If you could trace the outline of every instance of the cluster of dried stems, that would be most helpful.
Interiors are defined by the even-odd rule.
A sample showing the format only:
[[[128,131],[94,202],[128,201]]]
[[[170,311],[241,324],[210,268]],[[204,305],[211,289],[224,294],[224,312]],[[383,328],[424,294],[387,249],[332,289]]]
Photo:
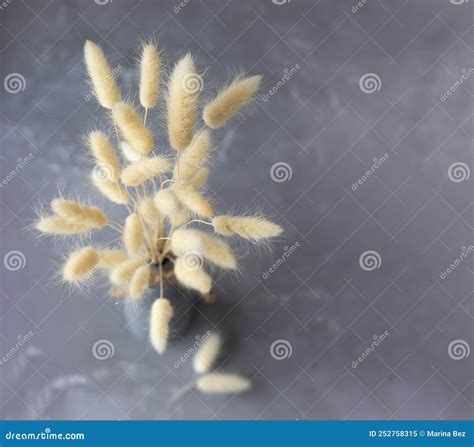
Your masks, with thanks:
[[[118,249],[84,247],[71,252],[62,269],[62,277],[67,283],[78,284],[89,279],[97,269],[107,271],[111,283],[132,300],[139,300],[151,285],[160,283],[160,295],[152,306],[150,320],[150,340],[159,354],[166,350],[170,321],[173,315],[172,305],[163,295],[163,282],[170,273],[162,270],[165,262],[172,265],[171,275],[181,284],[205,296],[211,291],[212,279],[202,264],[204,260],[224,269],[236,269],[237,263],[230,245],[215,234],[227,237],[237,236],[255,242],[262,242],[281,233],[282,228],[260,215],[250,216],[216,215],[212,204],[202,191],[208,176],[207,166],[213,149],[210,130],[221,127],[240,111],[253,97],[261,81],[261,76],[237,77],[200,110],[200,94],[202,78],[197,74],[193,58],[189,53],[176,63],[167,79],[166,102],[168,140],[172,149],[168,155],[155,153],[154,135],[147,125],[147,112],[157,105],[163,71],[162,56],[153,42],[144,43],[141,49],[139,99],[144,113],[139,112],[131,103],[123,101],[110,66],[101,48],[91,41],[86,41],[84,51],[86,68],[98,102],[110,112],[120,150],[116,151],[111,137],[102,131],[91,131],[86,140],[95,163],[90,180],[99,192],[113,203],[125,206],[129,213],[123,225],[111,220],[103,210],[91,204],[60,197],[51,202],[51,214],[39,216],[35,227],[44,233],[56,236],[86,233],[108,226],[119,232],[123,245]],[[197,128],[200,114],[204,123]],[[209,228],[213,232],[206,232],[201,228]]]

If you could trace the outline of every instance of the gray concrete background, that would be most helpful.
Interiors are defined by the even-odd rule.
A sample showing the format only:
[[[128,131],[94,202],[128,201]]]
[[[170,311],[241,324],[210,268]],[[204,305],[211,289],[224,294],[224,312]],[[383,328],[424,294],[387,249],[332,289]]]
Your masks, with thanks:
[[[12,1],[0,10],[1,146],[1,295],[0,344],[3,355],[13,352],[0,366],[0,414],[3,418],[206,419],[472,418],[472,277],[472,91],[472,2],[441,0],[370,0],[357,10],[355,1],[190,1],[179,9],[179,1]],[[210,97],[238,69],[265,75],[260,100],[218,134],[210,187],[219,212],[264,209],[287,229],[271,252],[242,246],[242,272],[238,276],[216,273],[218,302],[214,307],[198,306],[197,317],[187,337],[174,343],[161,358],[144,342],[135,340],[125,328],[121,302],[107,298],[105,280],[81,293],[58,285],[54,277],[61,255],[75,243],[40,240],[27,230],[38,206],[54,197],[58,189],[84,197],[97,196],[85,181],[91,168],[80,144],[81,135],[95,126],[107,126],[101,108],[90,98],[81,58],[84,39],[93,39],[105,47],[124,92],[136,96],[137,71],[134,65],[138,39],[156,36],[170,63],[191,50],[205,74],[205,97]],[[212,397],[193,392],[173,408],[165,405],[171,394],[193,378],[189,361],[175,369],[174,363],[207,331],[221,330],[230,341],[220,368],[252,377],[253,391],[234,397]],[[115,349],[112,357],[103,361],[93,357],[93,344],[106,339]],[[263,275],[291,244],[300,245],[267,279]],[[166,142],[159,110],[150,114],[162,148]],[[388,334],[361,364],[352,364],[386,330]],[[375,265],[364,263],[362,253],[375,250]],[[279,339],[287,350],[272,351],[271,345]],[[382,157],[371,177],[362,177]],[[374,83],[363,82],[371,72]],[[262,96],[275,87],[274,96]]]

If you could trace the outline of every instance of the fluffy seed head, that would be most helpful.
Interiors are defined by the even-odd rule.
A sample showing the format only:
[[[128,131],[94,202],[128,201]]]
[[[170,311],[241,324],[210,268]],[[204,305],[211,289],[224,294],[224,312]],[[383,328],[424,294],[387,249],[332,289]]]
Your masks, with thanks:
[[[196,189],[200,189],[207,181],[209,174],[209,170],[206,168],[202,168],[197,171],[197,172],[190,180],[188,183],[189,186],[194,188]]]
[[[140,201],[137,207],[139,215],[141,216],[146,223],[150,225],[155,226],[159,223],[160,219],[160,214],[157,208],[156,208],[154,200],[150,197],[146,197]]]
[[[153,157],[147,158],[129,165],[122,171],[121,179],[124,184],[128,186],[137,186],[159,174],[165,172],[170,169],[170,160],[163,156],[155,156]]]
[[[124,230],[123,235],[123,240],[125,247],[127,251],[130,255],[134,255],[138,254],[143,247],[144,243],[144,232],[142,224],[140,218],[137,213],[132,213],[126,218]]]
[[[96,97],[99,102],[103,107],[111,109],[120,99],[120,93],[114,78],[114,76],[109,64],[100,46],[88,40],[87,39],[84,49],[85,64],[91,81],[93,85]]]
[[[120,264],[128,259],[128,255],[125,250],[115,249],[99,249],[97,251],[99,259],[98,268],[111,269],[116,267]]]
[[[97,265],[99,261],[98,255],[95,249],[91,247],[85,247],[71,253],[63,267],[63,279],[71,283],[76,283],[87,278],[92,272]]]
[[[232,83],[217,95],[217,97],[205,106],[203,112],[203,118],[206,124],[211,128],[218,128],[224,124],[237,113],[243,106],[247,104],[258,89],[262,78],[260,75],[235,79]]]
[[[189,288],[194,289],[204,295],[210,292],[212,284],[212,279],[201,267],[193,265],[192,266],[188,265],[189,263],[186,259],[186,257],[180,257],[175,260],[174,271],[176,278],[185,286]]]
[[[106,197],[113,202],[119,204],[127,204],[129,199],[128,193],[122,186],[115,182],[108,180],[103,180],[97,177],[93,172],[91,176],[91,179],[95,187]]]
[[[189,215],[187,211],[180,203],[171,189],[162,189],[157,192],[154,198],[155,204],[159,211],[166,215],[169,219],[173,226],[183,225],[189,218]]]
[[[90,230],[91,228],[85,225],[73,223],[59,216],[54,215],[40,218],[36,223],[36,229],[44,233],[52,235],[65,235],[78,234]]]
[[[169,80],[168,87],[167,111],[168,129],[169,140],[172,148],[176,150],[182,150],[190,144],[196,119],[199,95],[202,81],[201,77],[197,74],[192,56],[189,53],[176,63]]]
[[[243,392],[249,390],[251,386],[250,380],[235,374],[212,373],[199,377],[196,383],[196,388],[200,391],[204,393],[222,394],[237,393]]]
[[[100,228],[107,224],[107,218],[104,212],[100,208],[76,202],[72,200],[58,198],[51,201],[51,207],[54,212],[61,217],[76,225],[83,225],[92,228]]]
[[[160,80],[161,64],[161,60],[159,52],[152,43],[143,44],[140,62],[140,70],[141,74],[140,81],[140,103],[145,108],[153,108],[156,104],[158,97]]]
[[[150,314],[149,336],[151,344],[159,354],[165,353],[169,334],[169,323],[173,314],[173,309],[169,301],[164,298],[160,298],[155,300],[152,306]]]
[[[98,165],[104,172],[108,180],[117,181],[120,177],[120,164],[116,156],[114,149],[107,136],[102,132],[98,131],[94,131],[89,134],[89,143],[90,149]]]
[[[113,269],[110,275],[110,280],[113,284],[118,285],[125,284],[130,281],[133,275],[137,269],[145,264],[144,259],[140,258],[132,258],[125,261],[121,263]]]
[[[214,364],[219,354],[222,343],[221,337],[217,334],[211,334],[199,348],[193,358],[193,368],[196,373],[201,374],[207,373],[211,368]]]
[[[150,270],[148,266],[142,266],[137,269],[134,273],[130,281],[129,286],[129,297],[134,300],[137,300],[142,297],[149,285],[150,277]]]
[[[255,241],[259,241],[280,235],[283,231],[282,227],[260,216],[229,216],[223,215],[221,216],[217,216],[212,219],[212,225],[217,233],[227,236],[237,235],[243,238]]]
[[[112,115],[113,119],[123,136],[131,145],[133,149],[141,154],[148,154],[153,146],[153,135],[150,129],[143,124],[143,120],[135,109],[130,105],[119,101],[112,109]]]
[[[135,162],[141,160],[142,156],[139,152],[135,151],[127,141],[123,140],[120,143],[120,147],[123,155],[127,161],[131,162]]]
[[[214,210],[212,204],[199,192],[195,189],[189,186],[181,186],[173,189],[176,196],[182,204],[195,214],[206,217],[211,218],[214,214]]]

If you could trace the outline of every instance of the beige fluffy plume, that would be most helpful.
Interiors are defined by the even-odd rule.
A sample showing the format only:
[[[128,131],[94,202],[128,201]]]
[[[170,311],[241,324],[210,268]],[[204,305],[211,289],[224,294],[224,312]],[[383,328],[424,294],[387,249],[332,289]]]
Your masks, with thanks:
[[[143,45],[141,54],[140,63],[140,103],[145,108],[153,108],[157,102],[159,90],[161,67],[161,59],[158,51],[154,44],[149,42]]]
[[[111,269],[116,267],[120,264],[128,259],[128,255],[125,250],[117,249],[100,249],[97,250],[99,261],[98,267],[106,269]]]
[[[149,197],[146,197],[139,202],[137,208],[139,214],[148,225],[154,226],[158,225],[160,221],[160,214],[157,208],[153,199]]]
[[[118,160],[114,149],[107,136],[102,132],[98,131],[94,131],[89,134],[89,147],[99,167],[104,171],[104,175],[108,180],[117,181],[120,177],[120,164]]]
[[[88,40],[87,39],[84,49],[85,64],[98,101],[103,107],[111,109],[120,99],[120,93],[117,85],[115,81],[113,73],[107,60],[100,46]]]
[[[108,180],[104,180],[99,178],[95,175],[95,171],[92,172],[91,179],[95,187],[106,197],[111,201],[118,204],[127,204],[129,200],[129,197],[127,192],[122,186],[115,182]]]
[[[237,113],[245,105],[250,101],[255,93],[258,89],[262,78],[263,77],[259,75],[248,77],[243,79],[239,77],[217,95],[217,97],[205,106],[203,112],[203,118],[207,126],[211,128],[218,128],[224,124]]]
[[[175,226],[183,224],[187,221],[189,217],[186,209],[181,205],[173,191],[170,189],[162,189],[156,193],[154,199],[155,204],[160,212],[167,216],[172,224]]]
[[[129,286],[129,297],[134,300],[138,300],[142,297],[149,285],[150,279],[150,270],[148,266],[142,266],[137,269],[134,273],[130,281]]]
[[[217,358],[219,355],[222,344],[222,338],[217,334],[213,334],[209,336],[199,348],[193,358],[193,368],[196,373],[201,374],[207,373],[212,367],[215,363]]]
[[[139,254],[144,246],[144,230],[140,218],[137,213],[132,213],[126,218],[124,230],[123,235],[123,239],[124,245],[127,251],[130,255],[134,255]]]
[[[153,146],[153,135],[150,129],[145,126],[142,118],[138,113],[131,105],[119,101],[112,109],[112,116],[122,135],[131,145],[133,149],[141,154],[148,154]]]
[[[236,374],[218,373],[212,373],[199,377],[196,382],[196,388],[200,391],[204,393],[223,394],[238,393],[246,391],[251,388],[251,384],[249,380]]]
[[[63,279],[71,283],[76,283],[88,278],[99,262],[99,258],[95,249],[91,247],[85,247],[71,253],[63,267]]]
[[[173,309],[169,301],[164,298],[160,298],[155,300],[152,306],[150,314],[149,336],[151,344],[159,354],[164,353],[166,349],[169,335],[169,323],[173,314]]]
[[[91,230],[91,228],[85,225],[73,223],[59,216],[54,215],[52,216],[46,216],[41,218],[37,221],[35,226],[37,230],[43,233],[53,235],[68,235],[77,234]]]
[[[123,171],[121,177],[123,183],[128,186],[137,186],[154,177],[169,170],[171,166],[171,162],[167,157],[161,156],[156,156],[147,158],[129,165]]]
[[[211,218],[214,214],[214,210],[212,205],[200,192],[193,188],[189,186],[181,186],[173,189],[176,196],[182,204],[194,213],[201,216]]]
[[[70,223],[78,225],[84,225],[91,228],[101,228],[107,224],[107,218],[103,210],[97,207],[76,202],[72,200],[58,198],[51,201],[51,207],[54,212],[61,217],[69,221]]]
[[[223,215],[221,216],[217,216],[212,219],[212,225],[217,233],[227,236],[237,235],[243,238],[255,241],[259,241],[280,235],[283,230],[280,226],[260,216],[231,216]]]
[[[191,252],[188,253],[188,254],[175,260],[174,271],[176,277],[181,283],[187,287],[198,291],[202,294],[206,294],[210,292],[212,284],[212,279],[199,265],[199,261],[198,256]]]
[[[199,98],[199,93],[202,88],[202,79],[196,72],[194,61],[191,55],[189,53],[176,63],[168,83],[167,114],[169,140],[172,148],[176,150],[183,150],[189,145],[192,139],[194,126],[195,125]]]
[[[135,162],[141,160],[142,156],[139,152],[135,151],[127,141],[123,140],[121,141],[120,142],[120,148],[125,159],[130,162]]]
[[[110,273],[110,279],[113,284],[117,285],[121,285],[129,282],[137,269],[145,264],[144,258],[132,258],[125,261],[116,266]]]

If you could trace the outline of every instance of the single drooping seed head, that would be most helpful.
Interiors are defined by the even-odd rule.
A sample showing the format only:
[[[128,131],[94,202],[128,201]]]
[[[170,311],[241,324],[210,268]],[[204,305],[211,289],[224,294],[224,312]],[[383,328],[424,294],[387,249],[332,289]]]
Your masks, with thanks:
[[[63,278],[68,282],[73,283],[77,283],[83,280],[87,279],[99,262],[99,258],[95,249],[91,247],[85,247],[71,253],[63,267]]]
[[[251,384],[249,380],[236,374],[220,373],[210,373],[198,378],[196,382],[196,388],[203,393],[222,394],[240,393],[248,390],[251,388]]]
[[[169,301],[164,298],[160,298],[155,300],[152,306],[150,314],[149,336],[151,344],[159,354],[164,353],[166,349],[169,335],[169,323],[173,314],[173,309]]]
[[[280,226],[260,216],[230,216],[223,215],[219,216],[215,216],[212,220],[213,227],[216,232],[225,236],[237,235],[243,238],[252,240],[256,242],[260,241],[280,235],[283,230]]]
[[[149,285],[150,279],[150,270],[149,266],[140,266],[134,273],[130,281],[129,286],[129,297],[134,300],[137,300],[142,297]]]
[[[217,334],[211,334],[199,348],[195,354],[193,358],[193,368],[196,373],[201,374],[207,373],[212,367],[215,363],[219,355],[222,344],[222,338]]]

